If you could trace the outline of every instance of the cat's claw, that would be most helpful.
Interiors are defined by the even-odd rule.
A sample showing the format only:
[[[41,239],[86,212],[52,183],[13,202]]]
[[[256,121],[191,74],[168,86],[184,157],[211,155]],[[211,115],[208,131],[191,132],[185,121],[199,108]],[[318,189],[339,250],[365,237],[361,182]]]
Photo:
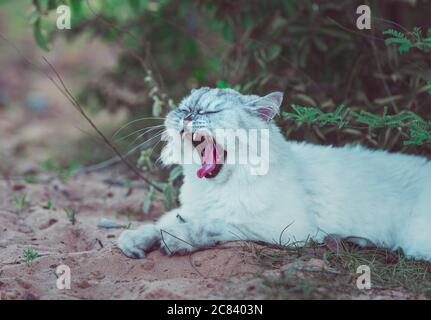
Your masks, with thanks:
[[[117,243],[118,246],[125,255],[131,258],[141,259],[145,257],[146,252],[150,251],[160,240],[160,231],[153,225],[143,225],[135,230],[129,230],[123,231],[118,240]]]

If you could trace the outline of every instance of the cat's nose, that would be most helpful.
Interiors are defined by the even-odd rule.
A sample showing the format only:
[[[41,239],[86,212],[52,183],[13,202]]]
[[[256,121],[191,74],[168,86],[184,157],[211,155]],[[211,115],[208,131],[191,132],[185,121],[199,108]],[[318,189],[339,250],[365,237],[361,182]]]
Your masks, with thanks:
[[[188,114],[184,119],[184,122],[188,121],[192,121],[192,114]]]

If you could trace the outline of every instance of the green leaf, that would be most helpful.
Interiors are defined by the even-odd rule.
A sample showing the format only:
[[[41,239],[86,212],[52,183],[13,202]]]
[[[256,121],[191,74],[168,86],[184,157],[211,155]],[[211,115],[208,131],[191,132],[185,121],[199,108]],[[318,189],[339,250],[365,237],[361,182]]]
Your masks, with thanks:
[[[407,44],[403,44],[398,47],[398,52],[401,54],[408,52],[410,48],[414,47],[415,46],[409,43],[405,43]]]
[[[234,34],[231,26],[227,21],[223,21],[222,23],[221,30],[221,34],[225,40],[232,41],[234,40]]]
[[[52,158],[48,158],[48,159],[41,163],[41,168],[46,171],[52,171],[56,169],[57,167],[54,160]]]
[[[386,39],[385,40],[385,44],[387,45],[395,43],[410,43],[410,40],[409,40],[405,38],[388,38]]]
[[[140,0],[128,0],[129,4],[129,5],[134,11],[138,12],[140,8]]]
[[[247,29],[255,27],[256,23],[257,23],[255,18],[251,14],[247,12],[248,13],[242,13],[241,16],[241,25],[246,29]]]
[[[431,80],[428,80],[426,85],[423,86],[416,92],[421,93],[426,92],[430,92],[431,95]]]
[[[416,37],[420,39],[422,36],[422,31],[421,27],[414,27],[413,32]]]
[[[270,61],[278,57],[280,54],[282,50],[282,47],[276,44],[271,46],[266,50],[265,54],[267,61]]]
[[[215,57],[207,60],[207,64],[210,71],[216,74],[218,74],[220,71],[222,66],[222,62],[220,58],[216,57]]]
[[[319,37],[315,36],[317,37],[313,37],[313,41],[316,46],[319,50],[324,52],[327,51],[328,47],[326,43]]]
[[[57,1],[55,0],[49,0],[48,3],[48,7],[47,5],[48,10],[50,10],[55,9],[58,5],[57,6]]]
[[[170,172],[168,180],[171,182],[172,182],[178,178],[178,177],[182,175],[182,167],[180,166],[175,166]]]
[[[30,12],[29,18],[30,24],[34,25],[38,19],[40,19],[41,16],[38,10],[34,10]]]
[[[226,82],[222,80],[218,80],[216,84],[217,88],[221,88],[222,89],[226,88],[230,88],[230,85]]]
[[[386,35],[390,35],[396,38],[406,38],[404,33],[397,31],[393,29],[389,29],[382,32],[382,34]]]
[[[80,15],[82,7],[83,0],[69,0],[69,1],[71,8],[72,14],[79,15]]]
[[[176,197],[174,187],[170,184],[166,184],[164,188],[163,187],[163,192],[165,197],[165,201],[166,209],[168,210],[174,207],[176,201]]]
[[[34,37],[38,45],[43,49],[47,51],[51,50],[50,49],[48,40],[46,35],[46,31],[42,29],[41,24],[41,19],[42,18],[38,17],[33,25],[33,31]]]
[[[143,212],[146,214],[148,214],[151,207],[152,203],[154,200],[155,193],[153,187],[150,187],[150,188],[146,194],[145,195],[143,202]]]
[[[23,178],[24,181],[29,184],[33,184],[37,182],[37,176],[32,174],[28,174],[30,175],[25,175]]]

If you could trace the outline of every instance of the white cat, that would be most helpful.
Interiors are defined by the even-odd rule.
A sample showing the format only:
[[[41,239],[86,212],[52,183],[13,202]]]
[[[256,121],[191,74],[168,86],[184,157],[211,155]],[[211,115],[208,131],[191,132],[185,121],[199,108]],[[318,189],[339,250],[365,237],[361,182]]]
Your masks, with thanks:
[[[181,207],[165,214],[154,224],[144,224],[136,230],[123,231],[117,244],[128,257],[142,258],[150,250],[159,246],[169,254],[188,252],[222,242],[236,240],[257,240],[269,243],[304,241],[310,237],[320,242],[327,234],[335,234],[341,237],[355,237],[368,239],[377,245],[395,249],[400,248],[410,257],[431,261],[431,163],[422,157],[384,152],[349,146],[338,148],[286,141],[275,124],[271,120],[278,112],[283,93],[275,92],[263,97],[242,95],[231,89],[219,89],[199,88],[184,99],[176,110],[169,113],[166,119],[166,127],[179,133],[196,132],[204,129],[212,132],[219,128],[269,129],[269,171],[263,175],[252,175],[248,164],[213,164],[212,159],[221,155],[213,146],[224,148],[224,144],[215,140],[201,152],[202,164],[183,164],[184,182],[180,192]],[[162,152],[162,160],[166,165],[180,164],[181,160],[173,150],[178,147],[178,140],[170,139]],[[185,152],[198,152],[191,140],[186,138],[184,142]],[[238,144],[245,144],[249,142],[239,137]],[[232,156],[223,150],[224,158]]]

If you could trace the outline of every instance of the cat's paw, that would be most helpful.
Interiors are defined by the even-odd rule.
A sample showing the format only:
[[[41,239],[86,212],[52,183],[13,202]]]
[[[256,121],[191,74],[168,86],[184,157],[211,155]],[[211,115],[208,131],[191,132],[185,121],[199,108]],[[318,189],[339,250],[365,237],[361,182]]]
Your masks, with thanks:
[[[150,251],[160,240],[160,230],[153,225],[152,224],[143,225],[135,230],[127,230],[122,232],[117,242],[118,246],[125,255],[131,258],[144,258],[146,252]]]

